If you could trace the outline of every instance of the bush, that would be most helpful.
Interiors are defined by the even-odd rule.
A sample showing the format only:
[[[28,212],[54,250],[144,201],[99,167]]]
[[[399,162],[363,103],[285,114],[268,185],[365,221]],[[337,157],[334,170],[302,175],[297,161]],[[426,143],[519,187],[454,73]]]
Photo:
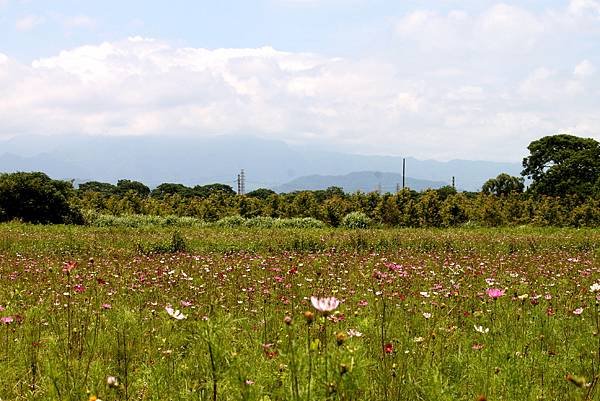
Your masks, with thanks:
[[[242,216],[236,215],[231,216],[225,217],[217,221],[215,224],[218,227],[224,227],[228,228],[239,227],[245,224],[246,220]]]
[[[165,217],[148,215],[127,215],[119,216],[100,214],[93,212],[86,212],[85,217],[85,221],[87,225],[98,227],[127,227],[131,228],[148,227],[203,227],[207,225],[204,221],[191,217],[187,217],[169,216]]]
[[[281,228],[322,228],[327,227],[325,223],[317,219],[310,217],[305,217],[303,218],[277,219],[275,219],[274,223],[274,227]]]
[[[363,212],[351,212],[344,217],[342,221],[342,227],[352,229],[361,229],[368,228],[372,223],[371,219]]]
[[[276,219],[270,217],[258,216],[260,217],[256,217],[246,220],[244,225],[247,227],[266,228],[270,228],[274,226]]]
[[[147,255],[150,254],[155,254],[176,253],[185,252],[189,249],[185,240],[178,231],[174,231],[169,241],[156,243],[147,245],[143,244],[139,244],[137,245],[139,253]]]

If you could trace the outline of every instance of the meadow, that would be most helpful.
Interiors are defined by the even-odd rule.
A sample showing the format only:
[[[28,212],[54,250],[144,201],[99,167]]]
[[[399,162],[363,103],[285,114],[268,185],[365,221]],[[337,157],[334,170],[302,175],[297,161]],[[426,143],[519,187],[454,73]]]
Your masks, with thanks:
[[[600,297],[600,230],[517,227],[498,229],[386,229],[352,230],[327,228],[117,227],[44,226],[10,223],[0,225],[0,400],[295,400],[600,400],[600,327],[598,306]]]

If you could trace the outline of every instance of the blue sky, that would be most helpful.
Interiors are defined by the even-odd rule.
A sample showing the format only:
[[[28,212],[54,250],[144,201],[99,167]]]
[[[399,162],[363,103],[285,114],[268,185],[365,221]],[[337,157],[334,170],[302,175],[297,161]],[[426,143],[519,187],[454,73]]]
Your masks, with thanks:
[[[5,92],[0,104],[0,137],[32,134],[123,135],[210,135],[248,133],[302,145],[362,153],[392,154],[442,159],[473,158],[496,160],[520,160],[530,140],[561,131],[600,139],[600,118],[597,114],[600,97],[600,0],[516,1],[263,0],[259,1],[166,1],[0,0],[0,91]]]

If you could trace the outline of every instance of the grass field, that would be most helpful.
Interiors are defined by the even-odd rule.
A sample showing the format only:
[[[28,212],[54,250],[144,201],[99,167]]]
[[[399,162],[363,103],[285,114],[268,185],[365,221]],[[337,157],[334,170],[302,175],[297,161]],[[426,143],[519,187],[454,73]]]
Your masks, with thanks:
[[[600,280],[600,231],[526,228],[431,230],[241,229],[193,228],[102,228],[0,224],[0,399],[5,400],[549,400],[600,400],[600,328],[596,285]],[[311,297],[335,297],[331,312],[319,311],[311,303]]]

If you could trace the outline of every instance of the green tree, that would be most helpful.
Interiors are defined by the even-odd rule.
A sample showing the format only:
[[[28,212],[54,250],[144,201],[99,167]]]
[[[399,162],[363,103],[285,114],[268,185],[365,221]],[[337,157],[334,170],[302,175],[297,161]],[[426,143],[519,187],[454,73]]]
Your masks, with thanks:
[[[158,198],[163,198],[168,195],[179,194],[180,196],[187,197],[192,195],[192,189],[181,184],[171,183],[162,183],[153,190],[151,192],[151,196]]]
[[[117,188],[113,184],[95,181],[91,181],[80,184],[78,188],[78,193],[83,194],[87,192],[96,192],[101,194],[104,196],[109,196],[115,193]]]
[[[259,188],[257,189],[247,193],[246,195],[247,197],[256,198],[263,200],[267,199],[272,195],[276,194],[276,192],[270,189],[263,188]]]
[[[507,196],[514,193],[522,193],[524,189],[524,182],[523,178],[519,177],[515,177],[505,173],[500,173],[496,178],[492,178],[488,180],[483,184],[482,189],[482,193],[489,195],[503,196]]]
[[[75,193],[71,182],[50,179],[46,174],[39,172],[18,172],[7,174],[0,174],[0,218],[4,220],[17,219],[33,223],[79,223],[83,223],[82,214],[69,202],[74,198]]]
[[[440,213],[441,203],[437,191],[430,189],[422,193],[416,206],[418,212],[420,225],[424,227],[437,227],[441,225],[441,218]]]
[[[194,195],[204,198],[207,198],[215,194],[220,194],[226,196],[233,196],[237,193],[228,185],[217,183],[213,183],[215,184],[210,184],[202,186],[200,185],[194,187],[193,190]]]
[[[600,143],[590,138],[584,138],[563,134],[547,136],[533,142],[527,147],[531,154],[523,160],[523,168],[522,175],[528,177],[533,181],[530,187],[531,192],[539,195],[560,196],[568,194],[578,194],[582,196],[588,196],[597,191],[596,184],[600,178]]]
[[[325,222],[334,227],[336,227],[340,225],[343,219],[350,210],[351,206],[348,201],[338,196],[334,196],[334,197],[326,199],[322,204],[321,209],[321,214]]]
[[[122,179],[117,182],[116,189],[116,193],[120,195],[125,195],[127,192],[132,191],[136,193],[140,197],[144,198],[150,196],[150,190],[147,186],[140,182],[126,179]]]
[[[467,197],[463,194],[456,194],[447,197],[443,202],[440,209],[440,213],[443,226],[450,227],[457,226],[464,223],[468,220],[468,211],[470,207]]]

